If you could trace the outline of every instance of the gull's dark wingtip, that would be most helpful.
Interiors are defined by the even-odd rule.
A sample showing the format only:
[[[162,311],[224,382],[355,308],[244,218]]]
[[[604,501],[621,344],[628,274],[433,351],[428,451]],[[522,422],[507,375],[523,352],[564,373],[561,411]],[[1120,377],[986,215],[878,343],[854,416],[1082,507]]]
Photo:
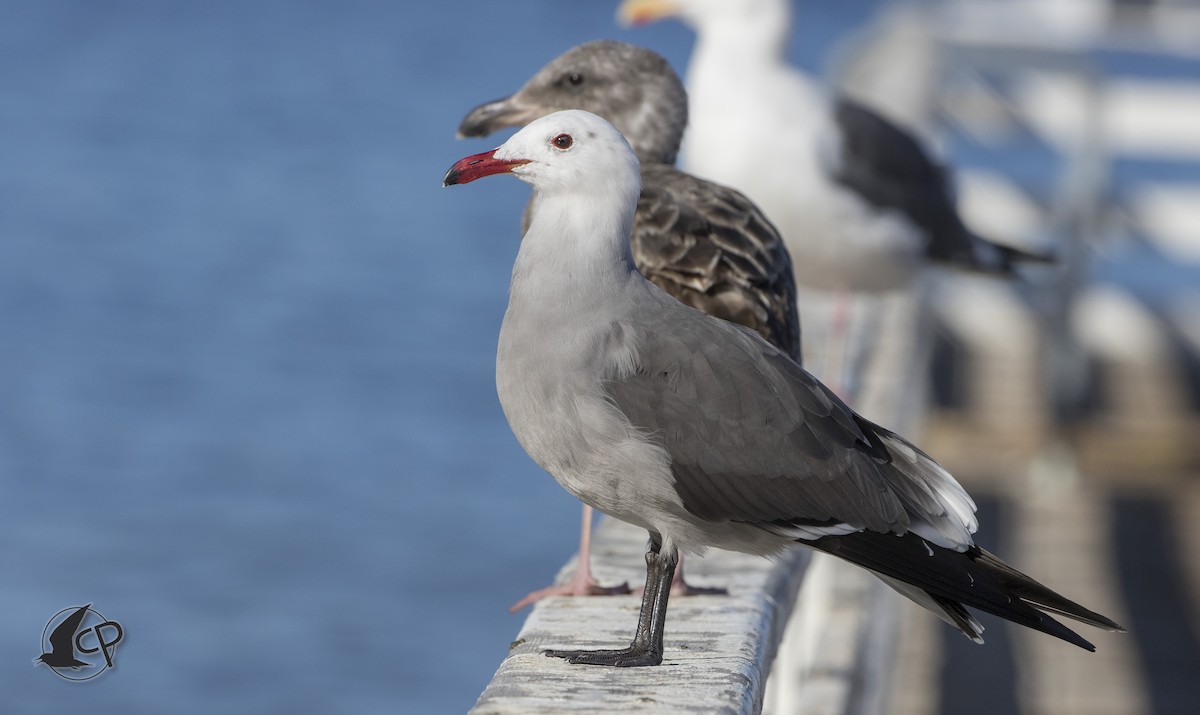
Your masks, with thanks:
[[[1062,616],[1103,630],[1124,631],[1117,623],[1064,597],[1007,564],[993,554],[976,546],[962,552],[931,545],[911,531],[900,538],[880,532],[864,531],[845,535],[826,536],[807,545],[864,567],[884,577],[923,590],[957,628],[973,640],[980,635],[965,607],[971,607],[1052,636],[1091,652],[1097,650],[1093,644],[1051,616]]]

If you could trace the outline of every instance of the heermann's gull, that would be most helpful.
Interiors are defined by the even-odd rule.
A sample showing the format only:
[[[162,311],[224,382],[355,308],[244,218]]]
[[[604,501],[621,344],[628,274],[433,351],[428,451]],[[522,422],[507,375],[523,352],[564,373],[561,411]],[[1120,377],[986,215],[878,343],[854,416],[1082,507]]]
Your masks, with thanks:
[[[673,167],[687,122],[687,95],[682,83],[667,61],[654,51],[619,42],[603,40],[584,43],[553,59],[511,96],[480,105],[465,116],[458,130],[460,136],[485,136],[503,128],[516,127],[552,112],[567,109],[583,109],[604,117],[629,139],[641,163],[642,189],[633,224],[632,255],[642,275],[682,302],[720,318],[748,326],[800,361],[800,332],[791,262],[780,236],[760,211],[742,193],[689,175]],[[577,595],[625,592],[629,589],[599,587],[591,577],[589,565],[591,510],[585,506],[578,566],[570,582],[532,592],[513,606],[513,611],[548,595]],[[682,580],[682,564],[676,574],[676,594],[696,592]],[[532,200],[523,218],[526,229],[532,208]]]
[[[497,355],[497,391],[509,425],[527,453],[574,496],[608,514],[650,531],[647,578],[636,635],[628,648],[604,651],[548,651],[571,662],[618,666],[653,665],[662,662],[664,625],[677,549],[692,554],[712,546],[769,556],[796,542],[827,552],[873,571],[901,593],[936,613],[978,643],[983,628],[965,608],[970,605],[1093,651],[1094,646],[1043,612],[1065,616],[1108,630],[1121,630],[1117,624],[1049,590],[973,544],[974,502],[948,472],[906,440],[859,417],[787,355],[750,330],[688,308],[645,279],[635,267],[629,242],[640,185],[638,158],[619,132],[596,115],[571,109],[532,122],[495,150],[462,159],[446,173],[445,185],[465,183],[493,174],[511,173],[534,187],[538,199],[516,260]]]

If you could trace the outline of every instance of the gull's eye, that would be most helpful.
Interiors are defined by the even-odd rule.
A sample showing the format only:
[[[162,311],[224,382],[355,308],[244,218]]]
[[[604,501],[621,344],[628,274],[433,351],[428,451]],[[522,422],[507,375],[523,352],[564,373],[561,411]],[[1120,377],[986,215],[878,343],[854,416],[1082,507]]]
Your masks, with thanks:
[[[564,151],[570,148],[573,144],[573,138],[568,133],[563,133],[556,136],[551,140],[551,144],[556,148]]]
[[[583,75],[577,72],[573,72],[568,75],[567,79],[569,83],[573,86],[578,86],[582,84],[584,80]]]

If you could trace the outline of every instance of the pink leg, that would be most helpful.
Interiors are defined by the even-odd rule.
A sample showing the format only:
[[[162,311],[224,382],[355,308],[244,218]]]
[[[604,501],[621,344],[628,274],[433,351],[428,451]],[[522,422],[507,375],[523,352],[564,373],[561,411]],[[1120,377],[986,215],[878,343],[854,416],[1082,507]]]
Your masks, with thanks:
[[[850,315],[852,310],[853,296],[849,291],[839,290],[836,295],[830,325],[830,332],[826,347],[826,371],[825,378],[829,387],[847,404],[852,404],[853,376],[849,375],[848,361],[850,346]]]
[[[575,572],[569,581],[563,584],[550,586],[530,593],[509,608],[510,613],[514,613],[531,604],[553,595],[573,596],[630,594],[631,591],[627,583],[609,587],[600,587],[591,576],[590,565],[590,548],[593,514],[592,506],[583,505],[579,555]]]
[[[685,581],[683,573],[683,566],[684,554],[680,551],[677,555],[678,560],[676,569],[672,584],[671,594],[673,596],[712,595],[728,595],[728,589],[721,587],[697,587],[689,585]]]
[[[728,589],[721,587],[695,587],[686,583],[682,572],[682,568],[684,556],[683,552],[677,552],[677,562],[676,571],[672,581],[671,596],[719,595],[728,595]],[[634,589],[634,593],[642,593],[643,587]]]

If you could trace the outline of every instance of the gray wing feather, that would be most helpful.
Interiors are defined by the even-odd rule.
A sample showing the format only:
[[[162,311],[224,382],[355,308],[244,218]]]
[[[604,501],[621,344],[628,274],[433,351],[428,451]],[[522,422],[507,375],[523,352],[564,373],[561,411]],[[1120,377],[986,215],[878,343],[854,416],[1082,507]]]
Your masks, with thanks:
[[[664,447],[671,456],[675,487],[687,511],[709,521],[739,521],[770,529],[800,526],[847,524],[852,528],[903,534],[916,522],[937,524],[946,519],[947,508],[934,485],[908,474],[904,460],[910,455],[933,462],[899,437],[859,417],[821,384],[781,352],[748,331],[684,309],[646,313],[638,323],[638,369],[634,374],[605,383],[610,398],[634,425]],[[903,446],[900,454],[888,445],[894,442]]]

